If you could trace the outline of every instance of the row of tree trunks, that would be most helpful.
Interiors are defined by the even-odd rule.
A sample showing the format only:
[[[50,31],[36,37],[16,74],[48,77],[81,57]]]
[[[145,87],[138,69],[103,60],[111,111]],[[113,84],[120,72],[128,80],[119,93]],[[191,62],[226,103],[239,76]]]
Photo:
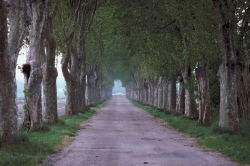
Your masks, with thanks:
[[[87,68],[87,74],[86,98],[86,105],[94,105],[112,96],[112,92],[113,82],[107,80],[110,80],[106,78],[106,80],[104,81],[108,82],[108,86],[104,86],[103,79],[103,75],[102,75],[100,70],[98,67],[98,66],[93,65],[89,65]]]
[[[74,0],[71,2],[72,6],[72,19],[74,20],[74,24],[73,31],[66,31],[64,27],[65,35],[65,39],[67,42],[66,50],[63,55],[62,62],[62,70],[64,77],[66,81],[66,91],[67,95],[65,108],[66,114],[71,115],[77,114],[80,110],[86,106],[85,100],[86,82],[86,65],[85,44],[87,36],[90,30],[90,26],[91,26],[96,9],[97,5],[97,1],[91,1],[91,2],[84,0]],[[66,28],[68,26],[67,23],[64,23]]]
[[[28,28],[30,25],[29,32],[29,54],[27,58],[27,63],[23,65],[23,72],[25,76],[25,105],[24,109],[25,113],[25,119],[23,125],[26,129],[31,131],[37,129],[35,128],[42,124],[42,117],[41,88],[42,74],[44,74],[44,80],[45,106],[47,121],[52,124],[58,120],[57,112],[56,83],[56,77],[57,73],[54,66],[56,46],[52,28],[52,22],[47,15],[46,25],[47,29],[44,29],[46,12],[48,2],[36,1],[29,2],[25,0],[21,1],[17,0],[18,1],[9,1],[7,2],[1,1],[1,12],[5,12],[1,16],[2,21],[1,34],[8,34],[8,38],[0,38],[8,52],[3,51],[5,58],[1,63],[5,68],[5,74],[0,76],[0,80],[7,81],[3,87],[8,94],[9,95],[4,94],[4,98],[14,103],[3,104],[5,107],[3,113],[0,111],[1,116],[0,125],[1,126],[0,135],[4,137],[2,140],[6,140],[10,141],[18,135],[17,118],[17,109],[15,101],[16,97],[16,93],[15,72],[18,55],[23,43],[23,39],[28,35]],[[7,21],[6,17],[7,11],[8,11],[9,31],[3,32]],[[47,40],[44,48],[43,39]],[[45,62],[44,72],[42,69],[42,65]],[[7,59],[9,64],[5,67],[5,63]],[[0,103],[6,103],[3,99]],[[11,109],[7,108],[7,105],[11,106]],[[5,118],[5,112],[9,116]],[[45,48],[46,46],[46,58],[45,55]],[[4,93],[0,93],[1,97]],[[9,129],[5,128],[8,126]],[[7,6],[8,10],[6,10]],[[5,131],[3,135],[3,131]]]
[[[176,80],[174,79],[170,79],[166,80],[165,81],[163,77],[155,77],[151,79],[146,80],[148,81],[141,82],[137,80],[137,84],[142,85],[144,86],[137,88],[133,82],[132,82],[126,86],[126,95],[130,98],[132,98],[145,104],[147,104],[155,107],[156,108],[162,109],[168,112],[175,112],[179,114],[185,114],[186,117],[191,118],[197,118],[197,109],[195,106],[194,94],[192,99],[191,96],[190,98],[191,90],[186,90],[186,92],[185,91],[183,87],[183,80],[184,79],[180,80],[178,91],[177,93],[176,84]],[[184,112],[186,107],[188,107],[189,113],[186,113]],[[185,96],[185,92],[189,94],[187,95]]]

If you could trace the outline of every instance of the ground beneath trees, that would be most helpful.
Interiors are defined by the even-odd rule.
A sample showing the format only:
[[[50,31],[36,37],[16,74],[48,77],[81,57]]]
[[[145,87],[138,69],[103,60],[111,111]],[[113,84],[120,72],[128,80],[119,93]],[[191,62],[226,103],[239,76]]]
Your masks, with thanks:
[[[101,109],[99,113],[94,116],[89,120],[85,129],[79,130],[78,134],[70,145],[66,147],[59,153],[54,154],[48,157],[44,163],[45,165],[62,166],[139,166],[144,165],[167,166],[225,166],[238,165],[223,157],[220,153],[214,152],[208,152],[203,148],[196,145],[195,140],[184,135],[169,127],[164,123],[158,121],[145,111],[136,107],[124,96],[113,96],[112,100],[108,102],[108,104]]]

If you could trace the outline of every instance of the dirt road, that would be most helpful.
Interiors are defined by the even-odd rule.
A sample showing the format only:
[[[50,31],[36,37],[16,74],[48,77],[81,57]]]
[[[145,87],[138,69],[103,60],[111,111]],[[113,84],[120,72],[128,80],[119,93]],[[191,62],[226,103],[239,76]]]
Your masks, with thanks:
[[[79,131],[78,135],[74,137],[74,141],[68,146],[63,149],[61,153],[54,154],[48,157],[44,164],[58,166],[140,166],[144,165],[163,166],[227,166],[236,165],[236,164],[225,158],[219,153],[211,152],[205,152],[203,148],[197,146],[193,138],[188,138],[184,135],[166,127],[166,124],[158,122],[150,115],[146,112],[136,107],[123,96],[113,96],[113,98],[107,105],[102,108],[100,112],[89,120],[86,128]]]

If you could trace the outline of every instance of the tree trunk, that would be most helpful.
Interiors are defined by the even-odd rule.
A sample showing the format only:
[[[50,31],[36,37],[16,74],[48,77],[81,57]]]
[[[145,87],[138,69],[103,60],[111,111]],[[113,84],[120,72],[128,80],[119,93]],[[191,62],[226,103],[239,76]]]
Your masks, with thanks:
[[[169,111],[167,110],[168,106],[168,87],[166,82],[164,79],[163,84],[163,107],[165,112]]]
[[[15,70],[13,70],[13,65],[14,65],[9,52],[8,51],[8,39],[7,16],[7,6],[5,5],[5,1],[1,0],[0,1],[0,23],[1,21],[0,28],[0,65],[1,63],[0,70],[0,140],[4,143],[6,143],[12,140],[18,135],[17,118],[17,108],[15,100],[16,96],[15,74]]]
[[[199,105],[199,117],[198,122],[203,126],[210,126],[212,122],[211,110],[210,105],[210,97],[209,80],[209,75],[208,70],[204,67],[200,67],[195,69],[196,78],[198,83],[198,87]]]
[[[237,97],[237,88],[236,91],[233,89],[231,88],[236,88],[236,80],[232,80],[232,78],[228,77],[229,73],[228,72],[228,67],[225,67],[224,64],[222,64],[218,72],[218,76],[220,80],[220,114],[219,127],[223,130],[235,133],[238,133],[240,129],[239,122],[238,110]]]
[[[159,77],[158,84],[158,100],[157,98],[158,101],[157,108],[163,108],[163,105],[162,107],[163,103],[163,88],[162,84],[163,80],[162,82],[162,77]]]
[[[185,116],[189,118],[193,119],[197,118],[197,110],[195,100],[194,92],[191,88],[187,87],[185,90]],[[182,75],[183,75],[184,81],[184,82],[187,86],[191,84],[193,84],[191,77],[191,71],[190,66],[186,66],[188,67],[185,67],[185,70]]]
[[[31,10],[32,8],[31,17],[31,25],[29,33],[29,42],[30,40],[29,49],[29,53],[27,58],[27,62],[23,67],[23,72],[25,76],[26,83],[25,88],[25,96],[27,112],[27,116],[29,116],[24,119],[30,119],[30,121],[25,121],[24,123],[24,127],[29,130],[35,130],[38,126],[42,124],[42,110],[41,93],[42,71],[42,66],[41,68],[42,60],[42,55],[41,48],[43,43],[42,42],[42,34],[44,27],[45,13],[45,4],[41,1],[36,0],[31,2]],[[30,70],[25,70],[28,69]]]
[[[84,47],[87,35],[89,33],[90,29],[96,9],[97,4],[97,0],[89,2],[85,1],[72,1],[73,23],[74,21],[73,31],[65,33],[65,38],[67,42],[66,51],[62,60],[62,69],[64,77],[66,81],[67,94],[65,110],[67,115],[72,115],[76,114],[80,111],[81,107],[85,106],[85,75],[86,70],[85,63]],[[65,28],[69,25],[64,24]]]
[[[85,107],[86,107],[86,94],[85,96],[86,92],[85,94],[86,88],[86,57],[84,53],[83,57],[84,55],[83,59],[83,63],[81,67],[80,83],[80,105],[81,103],[80,107],[81,109]]]
[[[157,107],[158,103],[158,77],[155,77],[154,80],[153,88],[154,88],[153,92],[154,96],[153,106],[156,107]]]
[[[12,1],[14,0],[8,0],[9,5],[8,10],[9,28],[8,44],[8,48],[11,58],[11,59],[13,62],[13,66],[12,66],[15,71],[16,68],[17,60],[19,53],[20,50],[23,44],[23,40],[26,36],[28,33],[28,26],[30,25],[27,25],[30,20],[27,14],[27,0],[18,0]]]
[[[74,70],[71,68],[75,68],[76,66],[75,64],[70,63],[69,61],[71,60],[70,55],[71,54],[69,48],[68,48],[66,54],[63,54],[62,61],[62,70],[66,83],[66,98],[65,113],[68,115],[72,115],[77,114],[78,110],[78,106],[76,96],[77,79],[76,74],[72,74],[73,72],[77,70],[75,69]],[[69,67],[69,63],[72,65],[70,66]],[[69,71],[70,68],[70,73]]]
[[[152,79],[149,84],[149,90],[148,95],[149,95],[148,99],[149,101],[148,100],[149,105],[153,106],[154,100],[154,89],[152,81]]]
[[[87,95],[88,105],[93,105],[95,103],[94,98],[96,86],[95,88],[95,79],[94,70],[93,66],[91,66],[88,68],[87,75]]]
[[[167,104],[168,102],[167,106],[168,105],[167,109],[168,111],[172,111],[175,110],[176,106],[176,85],[175,81],[169,80],[167,84],[168,93],[168,97],[166,98],[168,98],[167,102],[168,100]]]
[[[43,82],[44,102],[45,118],[48,124],[54,124],[58,122],[57,103],[57,93],[56,80],[58,73],[57,74],[57,69],[55,67],[56,42],[55,37],[53,31],[52,23],[52,19],[49,15],[46,21],[45,37],[46,41],[45,43],[46,51],[46,62],[44,68]]]
[[[228,5],[226,1],[213,0],[219,12],[219,16],[221,17],[220,30],[221,42],[222,42],[221,46],[223,57],[223,61],[218,72],[218,75],[220,79],[220,114],[219,127],[223,130],[228,131],[234,133],[239,133],[240,128],[238,111],[237,94],[237,80],[236,61],[236,57],[234,45],[234,38],[233,36],[235,29],[236,24],[235,19],[235,13],[236,9],[235,4],[230,2]]]
[[[238,73],[237,83],[238,97],[239,111],[240,117],[246,119],[250,119],[250,82],[250,70],[249,72],[250,65],[250,61],[248,60],[246,60],[241,63],[243,63],[241,67],[237,67]]]
[[[20,0],[12,1],[8,1],[9,5],[7,10],[7,5],[5,1],[0,0],[0,51],[0,110],[0,139],[3,143],[7,143],[12,141],[18,134],[17,116],[16,95],[16,72],[15,74],[17,60],[22,43],[25,36],[27,32],[27,27],[26,22],[27,24],[26,2]],[[8,11],[9,29],[8,33],[7,20],[7,11]]]
[[[238,55],[237,64],[237,87],[238,93],[237,93],[239,108],[239,112],[240,118],[249,119],[250,119],[250,69],[250,61],[249,57],[250,53],[250,35],[248,35],[249,31],[249,27],[250,9],[250,3],[248,3],[248,7],[241,18],[241,25],[237,27],[237,31],[240,33],[237,33],[237,38],[235,43],[237,43],[236,51],[236,55]]]
[[[148,91],[149,87],[147,82],[145,80],[144,82],[144,89],[143,87],[145,96],[144,101],[145,104],[149,104],[148,101]]]
[[[180,77],[179,80],[177,96],[176,109],[177,113],[182,115],[183,114],[185,113],[185,95],[184,82],[182,77]]]

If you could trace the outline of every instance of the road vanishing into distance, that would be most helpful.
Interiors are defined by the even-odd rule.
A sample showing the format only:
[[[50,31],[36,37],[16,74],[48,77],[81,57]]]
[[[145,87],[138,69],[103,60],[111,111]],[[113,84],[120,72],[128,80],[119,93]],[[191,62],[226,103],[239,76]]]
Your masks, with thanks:
[[[24,113],[23,109],[24,101],[23,99],[19,99],[18,102],[17,107],[18,105],[18,125],[21,125],[23,123],[24,117]],[[65,113],[65,109],[66,99],[58,99],[57,101],[58,107],[57,105],[58,109],[58,115],[60,116],[64,114]],[[43,117],[44,115],[44,108],[43,110]]]
[[[84,129],[79,130],[77,136],[73,137],[73,141],[60,152],[48,156],[46,160],[44,160],[43,164],[49,166],[143,166],[147,165],[158,166],[233,166],[237,164],[224,157],[219,152],[210,152],[203,148],[197,145],[195,139],[191,138],[184,134],[180,133],[166,124],[156,119],[145,111],[135,106],[124,96],[113,96],[113,98],[91,118],[86,123]]]

